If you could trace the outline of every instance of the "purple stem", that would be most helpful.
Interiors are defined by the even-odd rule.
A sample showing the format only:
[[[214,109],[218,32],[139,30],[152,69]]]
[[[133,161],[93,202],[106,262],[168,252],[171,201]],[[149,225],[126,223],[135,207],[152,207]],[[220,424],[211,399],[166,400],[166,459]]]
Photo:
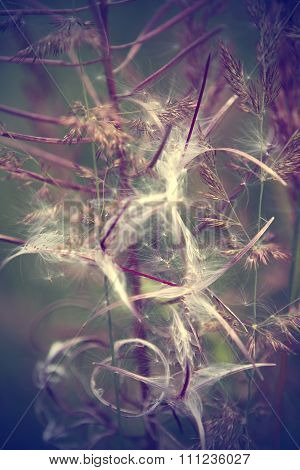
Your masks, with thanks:
[[[190,367],[188,361],[186,364],[185,373],[185,377],[184,382],[180,391],[177,398],[182,400],[185,396],[189,385],[191,376],[190,375]]]
[[[0,104],[0,111],[3,112],[16,116],[21,117],[32,120],[51,124],[64,125],[64,119],[66,118],[58,118],[50,116],[26,111],[16,108]]]
[[[102,62],[102,58],[98,58],[78,63],[77,62],[73,63],[63,60],[47,59],[43,58],[43,59],[35,57],[27,57],[21,58],[17,56],[0,56],[0,62],[5,62],[21,64],[40,65],[60,66],[67,67],[80,67],[94,64]]]
[[[211,55],[209,53],[206,63],[202,82],[197,102],[189,131],[185,144],[183,155],[183,157],[188,147],[190,140],[192,136],[193,132],[196,122],[200,108],[201,103],[203,98],[205,88],[207,80],[208,72],[210,63]]]
[[[106,233],[103,237],[100,242],[100,245],[103,251],[107,250],[106,249],[106,241],[107,239],[110,235],[117,225],[120,219],[126,210],[129,206],[131,201],[129,199],[116,217],[114,221],[110,226]]]
[[[168,125],[166,128],[166,131],[164,136],[158,149],[147,166],[146,171],[153,168],[157,162],[166,144],[172,129],[172,125]]]

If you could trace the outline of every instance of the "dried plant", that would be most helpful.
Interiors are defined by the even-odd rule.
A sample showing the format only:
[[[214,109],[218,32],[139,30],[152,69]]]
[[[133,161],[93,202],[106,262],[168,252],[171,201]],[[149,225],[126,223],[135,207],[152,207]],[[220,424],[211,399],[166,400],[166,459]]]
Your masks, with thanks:
[[[44,440],[60,448],[130,448],[134,445],[142,449],[202,448],[235,449],[256,447],[255,433],[251,427],[251,414],[255,413],[263,375],[275,366],[274,355],[278,350],[291,352],[299,331],[299,311],[295,310],[297,273],[296,265],[300,224],[296,218],[296,237],[291,253],[274,228],[274,236],[268,231],[275,217],[264,209],[264,195],[269,187],[281,194],[293,193],[290,212],[295,210],[295,192],[299,191],[299,131],[286,112],[278,113],[278,103],[290,92],[281,83],[282,67],[280,57],[283,41],[297,41],[296,28],[290,24],[286,34],[282,9],[274,1],[269,9],[262,0],[246,3],[258,33],[256,78],[245,73],[243,65],[222,42],[219,48],[214,39],[223,26],[205,30],[226,5],[217,1],[165,1],[135,40],[125,44],[111,44],[108,23],[109,9],[125,2],[92,1],[80,8],[0,10],[7,18],[0,28],[8,31],[11,22],[19,29],[27,16],[47,15],[57,25],[43,38],[16,53],[13,57],[2,56],[2,62],[20,62],[34,78],[48,65],[76,71],[79,82],[70,110],[62,111],[62,106],[51,103],[53,115],[44,114],[48,103],[39,102],[33,113],[1,104],[0,111],[33,123],[34,135],[20,133],[0,126],[0,168],[4,176],[17,181],[20,191],[31,188],[30,208],[22,219],[23,237],[0,235],[0,241],[15,245],[15,249],[3,260],[1,276],[6,265],[22,255],[36,255],[41,262],[41,276],[47,281],[70,279],[67,296],[46,307],[35,321],[32,334],[35,343],[48,317],[64,308],[81,309],[84,317],[79,325],[74,321],[65,335],[63,316],[52,345],[37,364],[35,379],[39,392],[36,408],[44,427]],[[172,27],[179,29],[174,36],[182,48],[164,65],[142,79],[133,60],[143,45]],[[254,151],[232,145],[220,126],[237,101],[255,129]],[[288,305],[266,312],[262,298],[271,303],[273,293],[260,291],[260,282],[268,286],[267,273],[274,267],[284,269],[280,262],[291,263],[291,290]],[[256,216],[244,196],[253,196],[259,186]],[[163,84],[172,90],[166,96],[153,88],[166,75]],[[175,68],[178,93],[174,93],[167,76]],[[101,84],[89,70],[89,64],[101,70]],[[247,387],[246,397],[240,392],[239,381],[243,376]],[[40,85],[52,94],[48,75]],[[232,120],[233,135],[238,138],[239,124]],[[161,22],[172,7],[176,7],[176,14]],[[128,53],[122,60],[114,54],[127,49]],[[53,153],[41,147],[46,144],[55,148]],[[85,49],[98,55],[90,60]],[[60,133],[53,134],[49,126],[56,126]],[[225,347],[218,358],[219,342]],[[81,16],[83,12],[90,15],[88,21]],[[234,390],[224,391],[229,382]],[[275,403],[282,403],[280,392]],[[240,299],[244,290],[247,301]],[[48,58],[62,55],[61,60]]]
[[[98,147],[97,154],[102,152],[109,157],[118,152],[124,152],[130,140],[130,136],[121,130],[119,119],[114,109],[110,106],[102,106],[100,105],[94,108],[87,109],[81,102],[75,102],[72,108],[73,116],[65,118],[65,125],[71,125],[70,129],[64,138],[65,143],[70,143],[74,140],[79,143],[83,137],[87,137],[97,144]]]

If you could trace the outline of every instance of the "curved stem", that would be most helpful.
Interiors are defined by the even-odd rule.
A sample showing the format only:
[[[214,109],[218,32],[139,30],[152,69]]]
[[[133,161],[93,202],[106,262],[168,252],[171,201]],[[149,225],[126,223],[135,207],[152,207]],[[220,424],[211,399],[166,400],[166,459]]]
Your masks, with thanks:
[[[44,161],[52,165],[64,168],[72,171],[80,175],[85,178],[87,177],[89,178],[94,177],[94,173],[90,168],[82,166],[67,159],[63,158],[44,150],[42,150],[32,145],[22,142],[22,143],[12,138],[6,142],[0,137],[0,143],[4,144],[5,146],[9,146],[17,149],[24,153],[26,153]]]
[[[21,117],[27,119],[41,122],[46,123],[60,125],[64,125],[64,122],[65,118],[58,118],[46,115],[31,112],[8,106],[1,104],[0,105],[0,111],[6,113],[19,117]]]

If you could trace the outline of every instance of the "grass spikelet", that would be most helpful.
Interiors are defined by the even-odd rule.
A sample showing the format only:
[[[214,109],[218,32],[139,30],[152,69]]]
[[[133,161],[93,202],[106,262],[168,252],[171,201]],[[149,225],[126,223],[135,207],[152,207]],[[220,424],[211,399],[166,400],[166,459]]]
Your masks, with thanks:
[[[221,42],[220,49],[221,57],[225,70],[225,77],[227,81],[231,87],[233,92],[239,97],[241,106],[244,111],[257,113],[257,97],[252,93],[256,92],[255,86],[252,82],[252,90],[249,90],[249,84],[246,79],[241,62],[235,59],[233,55],[229,51],[227,47]]]
[[[300,171],[300,132],[298,129],[291,137],[286,145],[282,150],[279,155],[274,161],[273,166],[274,170],[285,180],[289,180],[293,175],[299,175]]]
[[[130,140],[130,136],[121,130],[119,120],[116,115],[114,110],[109,106],[100,105],[94,108],[88,109],[79,102],[75,102],[72,109],[74,116],[67,117],[64,119],[65,125],[71,126],[64,138],[64,142],[68,144],[72,142],[74,138],[78,143],[85,137],[87,137],[97,144],[98,148],[97,152],[99,156],[103,152],[110,157],[119,152],[124,152]]]
[[[56,21],[57,25],[56,30],[52,32],[34,44],[27,47],[19,51],[16,56],[21,62],[23,58],[32,57],[33,61],[44,58],[48,56],[58,56],[64,54],[73,48],[85,43],[92,46],[96,49],[100,49],[100,37],[96,30],[89,21],[83,21],[79,18],[73,17],[68,18],[61,18]]]

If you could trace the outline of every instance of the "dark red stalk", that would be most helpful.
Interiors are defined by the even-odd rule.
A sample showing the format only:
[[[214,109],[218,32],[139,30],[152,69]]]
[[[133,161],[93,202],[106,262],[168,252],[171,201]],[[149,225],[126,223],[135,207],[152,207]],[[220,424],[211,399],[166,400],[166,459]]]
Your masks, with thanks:
[[[211,56],[209,53],[206,63],[204,71],[204,73],[200,90],[197,102],[189,131],[185,144],[183,155],[184,155],[187,149],[194,130],[201,104],[203,97],[206,84],[210,62]]]
[[[40,114],[35,113],[27,111],[21,110],[20,109],[0,104],[0,111],[3,112],[19,117],[45,123],[60,125],[64,125],[64,122],[65,118],[58,118],[51,116]]]
[[[185,396],[190,382],[190,367],[188,362],[187,361],[185,371],[185,375],[184,382],[180,391],[177,397],[179,399],[184,399]]]
[[[126,267],[122,265],[118,265],[122,271],[135,275],[135,276],[144,277],[151,280],[158,282],[162,284],[174,287],[177,287],[178,285],[172,282],[149,274],[143,273],[135,269],[133,269]]]
[[[107,232],[103,237],[100,242],[100,245],[103,251],[107,250],[106,249],[106,241],[109,237],[117,225],[120,219],[130,204],[130,202],[132,201],[128,200],[119,213],[116,217],[114,221],[109,228]]]
[[[146,171],[149,169],[152,169],[156,164],[166,144],[172,129],[172,125],[168,125],[166,128],[166,131],[164,136],[158,149],[155,153],[148,165]]]
[[[144,169],[141,170],[137,173],[133,175],[130,175],[131,178],[133,178],[146,174],[149,170],[153,168],[157,162],[166,144],[172,129],[172,125],[171,124],[166,126],[166,131],[162,140],[159,146],[159,147],[149,162]]]

